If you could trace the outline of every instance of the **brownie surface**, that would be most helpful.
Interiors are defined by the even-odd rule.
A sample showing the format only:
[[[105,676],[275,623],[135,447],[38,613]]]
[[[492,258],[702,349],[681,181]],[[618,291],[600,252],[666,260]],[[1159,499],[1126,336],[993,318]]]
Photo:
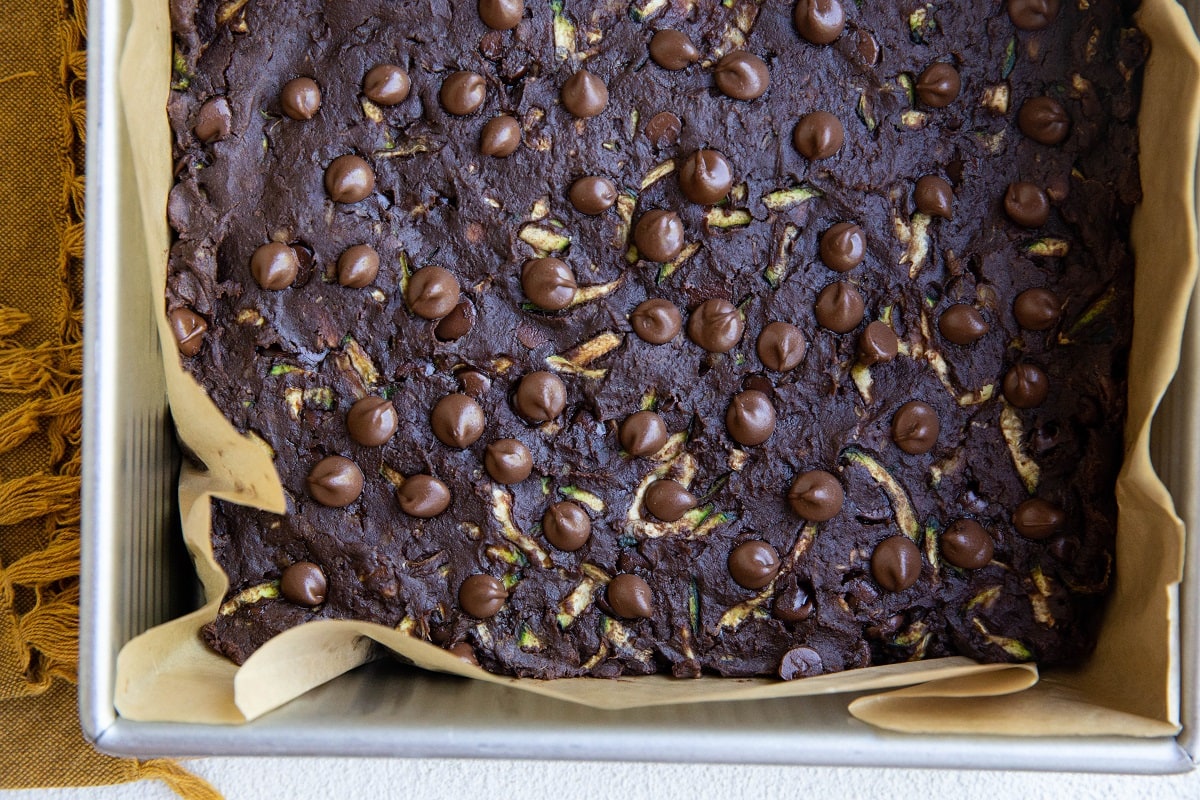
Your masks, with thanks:
[[[174,0],[175,76],[169,105],[178,170],[167,213],[174,231],[166,302],[186,366],[235,426],[269,443],[288,501],[285,516],[216,501],[212,540],[232,587],[205,641],[239,663],[272,635],[313,618],[357,618],[400,628],[476,659],[488,670],[535,677],[650,673],[796,676],[956,653],[987,661],[1073,662],[1089,652],[1112,569],[1133,277],[1128,221],[1138,197],[1136,115],[1145,44],[1126,3],[958,3],[530,2],[509,31],[487,27],[515,12],[513,3],[259,0],[244,4]],[[338,267],[348,248],[366,244],[378,254],[378,273],[366,284]],[[523,453],[489,467],[489,446],[511,438],[528,449],[529,477],[503,484]],[[826,235],[841,223],[857,225],[865,246],[858,264],[852,237]],[[633,311],[654,298],[679,310],[676,335],[669,312]],[[659,416],[626,434],[621,423],[643,409]],[[685,33],[696,53],[674,41],[650,39],[662,29]],[[384,444],[362,444],[395,415]]]

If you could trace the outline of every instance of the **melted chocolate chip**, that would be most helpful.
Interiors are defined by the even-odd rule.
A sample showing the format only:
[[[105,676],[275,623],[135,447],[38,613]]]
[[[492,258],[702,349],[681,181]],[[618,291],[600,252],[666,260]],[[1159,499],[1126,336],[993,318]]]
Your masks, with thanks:
[[[515,28],[519,23],[524,13],[525,7],[524,0],[478,0],[478,13],[480,18],[486,26],[495,30],[509,30]]]
[[[430,266],[416,270],[410,278],[405,296],[406,302],[413,313],[425,319],[438,319],[450,313],[459,302],[460,288],[458,280],[451,272],[440,266]]]
[[[229,135],[231,127],[231,113],[228,101],[225,97],[215,97],[205,102],[198,111],[193,131],[198,138],[205,143],[210,143],[224,139]]]
[[[940,177],[932,175],[928,175],[918,179],[914,191],[914,202],[919,212],[948,219],[953,218],[953,189],[947,181]]]
[[[363,80],[363,93],[370,101],[383,106],[394,106],[405,100],[410,93],[411,83],[407,72],[397,65],[384,63],[376,65],[368,71]]]
[[[990,327],[976,308],[970,305],[958,303],[950,306],[941,315],[939,319],[939,330],[944,338],[955,344],[964,346],[973,344],[988,333]]]
[[[859,361],[863,364],[869,366],[880,363],[890,362],[897,356],[899,348],[899,340],[893,329],[882,321],[874,321],[869,323],[860,335],[858,341],[858,351]]]
[[[1024,291],[1015,298],[1013,306],[1014,317],[1022,328],[1039,331],[1050,329],[1057,323],[1062,313],[1062,304],[1057,295],[1048,289],[1036,287]]]
[[[813,600],[814,594],[812,587],[790,576],[781,580],[782,586],[777,593],[772,606],[772,612],[773,616],[785,622],[794,623],[803,622],[810,617],[815,608]]]
[[[678,116],[671,112],[663,111],[652,116],[643,128],[644,135],[657,147],[667,147],[673,145],[677,142],[682,130],[682,122]]]
[[[319,110],[321,103],[321,92],[317,83],[310,78],[300,77],[288,81],[283,87],[279,96],[280,105],[287,116],[294,120],[302,121],[313,118]]]
[[[375,173],[369,164],[357,155],[343,155],[334,159],[326,169],[324,183],[327,193],[333,201],[346,204],[359,202],[372,194],[375,187]]]
[[[507,438],[495,441],[487,446],[484,457],[484,466],[489,475],[498,483],[506,485],[516,484],[528,478],[532,471],[533,463],[531,451],[517,439]]]
[[[876,546],[871,558],[871,572],[876,582],[883,588],[892,592],[901,592],[913,586],[920,577],[922,566],[920,551],[911,539],[903,535],[895,535],[886,539]]]
[[[636,412],[628,417],[621,423],[618,434],[618,438],[621,448],[632,456],[639,457],[651,456],[659,451],[666,443],[668,435],[665,423],[660,415],[652,411],[644,410]]]
[[[1045,192],[1032,183],[1026,182],[1015,182],[1009,185],[1004,198],[1004,208],[1010,219],[1017,224],[1027,228],[1036,228],[1046,224],[1049,218],[1050,209],[1049,200]]]
[[[449,489],[443,481],[426,474],[416,474],[407,478],[397,491],[397,498],[402,511],[410,516],[426,519],[436,517],[448,508],[451,498]]]
[[[753,590],[761,589],[771,582],[779,572],[781,564],[777,551],[768,543],[756,540],[748,540],[737,546],[730,554],[727,561],[727,566],[733,580],[741,587]]]
[[[733,184],[733,178],[729,163],[721,153],[715,150],[699,150],[687,158],[679,168],[679,183],[681,191],[691,201],[699,204],[710,205],[717,203],[726,198]]]
[[[951,64],[939,62],[931,65],[924,70],[918,78],[915,88],[918,97],[924,105],[934,108],[943,108],[949,105],[958,97],[961,89],[961,80],[958,72]]]
[[[457,374],[458,379],[464,393],[477,398],[484,396],[490,390],[492,383],[491,378],[479,371],[471,369],[466,369]]]
[[[801,330],[788,322],[774,321],[767,324],[760,333],[756,344],[757,353],[764,366],[771,370],[778,372],[790,371],[799,365],[807,350],[807,342]]]
[[[649,53],[654,62],[664,69],[675,71],[683,69],[696,62],[700,59],[700,53],[690,38],[685,34],[677,30],[665,29],[655,33],[649,45]]]
[[[440,103],[448,113],[458,116],[464,116],[472,114],[482,106],[486,98],[486,82],[482,75],[471,71],[457,71],[448,76],[442,83],[439,93]]]
[[[651,298],[639,304],[630,315],[630,323],[633,330],[640,338],[652,344],[664,344],[677,337],[682,325],[682,317],[678,308],[672,302],[659,298]]]
[[[766,441],[774,431],[776,423],[776,412],[769,398],[763,392],[756,390],[746,390],[734,396],[726,412],[726,427],[732,439],[740,444],[747,446],[757,446]]]
[[[806,646],[800,646],[787,651],[781,660],[778,675],[782,680],[787,681],[819,675],[824,672],[822,660],[818,652]]]
[[[891,433],[893,440],[904,452],[914,455],[927,453],[936,445],[940,429],[940,424],[936,410],[927,403],[920,401],[909,401],[901,406],[895,413],[892,420]]]
[[[719,60],[714,70],[714,78],[719,91],[732,98],[742,100],[753,100],[765,93],[769,84],[769,71],[766,64],[757,56],[745,51],[738,50],[729,53]]]
[[[536,371],[527,374],[521,379],[513,398],[513,405],[518,414],[529,422],[542,423],[552,420],[561,414],[566,404],[566,387],[558,376],[546,371]]]
[[[654,613],[653,593],[648,583],[639,576],[627,572],[614,576],[606,588],[606,601],[617,616],[626,619],[651,618]]]
[[[585,176],[575,181],[569,191],[569,199],[572,204],[579,212],[589,215],[598,215],[609,209],[617,199],[617,192],[612,182],[601,176]]]
[[[578,551],[587,541],[591,533],[591,521],[586,512],[579,504],[569,501],[564,501],[553,504],[542,516],[542,530],[547,540],[557,549],[568,552]]]
[[[481,667],[477,658],[473,647],[468,642],[458,642],[446,648],[446,650],[460,660],[474,667]]]
[[[788,493],[788,502],[793,511],[801,518],[813,522],[823,522],[831,519],[839,513],[844,503],[844,490],[836,477],[828,472],[821,470],[813,470],[800,474],[793,482]]]
[[[713,298],[703,302],[692,313],[688,322],[688,336],[695,343],[707,351],[715,353],[724,353],[734,348],[740,341],[744,332],[744,322],[741,312],[728,300]]]
[[[853,285],[845,281],[839,281],[824,287],[818,295],[814,308],[815,316],[819,325],[837,333],[847,333],[859,325],[864,318],[865,308],[862,296]]]
[[[485,426],[485,417],[482,407],[473,399],[464,394],[450,394],[440,399],[435,405],[431,413],[431,427],[436,437],[445,445],[461,449],[468,447],[482,436]]]
[[[644,495],[644,503],[646,510],[658,519],[664,522],[674,522],[679,520],[689,511],[696,507],[698,503],[697,499],[681,484],[675,480],[661,479],[650,484]]]
[[[1040,498],[1032,498],[1021,503],[1014,511],[1012,517],[1013,524],[1019,534],[1028,539],[1041,540],[1062,532],[1066,523],[1066,515],[1061,508]]]
[[[1070,119],[1064,107],[1055,99],[1043,96],[1028,99],[1022,106],[1018,115],[1018,127],[1024,135],[1044,145],[1058,145],[1066,139],[1070,130]]]
[[[939,545],[942,556],[951,564],[962,569],[979,569],[991,561],[994,551],[993,540],[986,530],[976,521],[968,519],[957,519],[940,536]]]
[[[342,253],[337,262],[337,272],[339,285],[349,288],[363,288],[371,284],[377,277],[380,265],[380,258],[377,252],[371,246],[363,244],[352,246]]]
[[[319,605],[326,600],[328,586],[326,576],[319,566],[311,562],[304,561],[293,563],[283,570],[280,581],[280,590],[285,599],[295,604],[312,607]]]
[[[816,111],[803,116],[797,124],[793,133],[793,142],[795,149],[810,160],[819,160],[831,157],[841,148],[844,142],[844,129],[840,120],[830,112]]]
[[[462,301],[455,306],[446,316],[441,319],[435,327],[435,337],[440,341],[448,342],[458,340],[467,334],[473,326],[475,313],[472,304],[468,301]]]
[[[480,151],[484,155],[501,158],[509,156],[517,150],[521,143],[521,128],[519,123],[513,116],[503,115],[489,120],[484,126],[481,132],[479,145]]]
[[[1034,31],[1044,29],[1054,22],[1060,11],[1060,0],[1008,0],[1007,9],[1011,20],[1016,27],[1028,31]]]
[[[172,309],[168,316],[170,327],[180,353],[185,356],[194,356],[199,352],[203,344],[208,327],[204,318],[187,308]]]
[[[1023,409],[1035,408],[1044,402],[1049,392],[1048,378],[1040,368],[1033,364],[1022,363],[1013,366],[1007,373],[1003,381],[1003,392],[1006,399],[1013,406]]]
[[[581,69],[570,77],[563,85],[560,95],[561,101],[566,110],[578,118],[591,118],[601,113],[608,104],[609,96],[607,86],[598,76],[586,70]]]
[[[389,400],[375,396],[367,396],[356,401],[347,413],[346,424],[349,435],[357,443],[366,446],[380,446],[388,442],[398,427],[398,416],[395,408]]]
[[[251,272],[257,284],[265,290],[276,291],[289,287],[296,279],[299,268],[299,260],[294,248],[282,243],[272,242],[257,248],[251,258],[250,266]]]
[[[479,619],[486,619],[495,615],[503,608],[508,596],[505,586],[498,578],[484,574],[476,574],[467,578],[460,587],[458,595],[459,605],[466,614]]]
[[[522,290],[532,303],[545,310],[556,311],[564,309],[571,305],[576,296],[577,286],[573,272],[567,264],[559,259],[550,257],[527,261],[522,268]]]
[[[842,4],[837,0],[796,0],[793,16],[795,26],[800,36],[809,42],[818,45],[830,44],[841,35],[845,27],[845,15]]]
[[[355,501],[363,491],[364,479],[362,472],[354,462],[342,456],[333,455],[325,457],[314,465],[306,479],[306,487],[310,496],[324,506],[338,508],[347,506]]]
[[[840,222],[830,227],[821,237],[819,251],[821,261],[829,268],[842,273],[852,270],[864,260],[866,251],[865,236],[860,226],[849,222]]]
[[[640,256],[648,260],[658,262],[668,262],[678,256],[684,246],[684,230],[682,221],[676,213],[660,209],[654,209],[644,213],[636,224],[634,231],[634,242]]]
[[[859,29],[856,33],[856,49],[864,66],[874,66],[879,63],[881,55],[881,49],[879,44],[875,37],[869,32],[864,29]]]

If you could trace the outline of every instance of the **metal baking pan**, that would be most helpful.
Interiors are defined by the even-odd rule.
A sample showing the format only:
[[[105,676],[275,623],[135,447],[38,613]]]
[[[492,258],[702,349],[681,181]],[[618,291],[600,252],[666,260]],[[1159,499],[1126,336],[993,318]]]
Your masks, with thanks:
[[[166,402],[150,296],[145,291],[146,266],[125,121],[116,92],[118,55],[131,18],[128,0],[94,2],[89,11],[88,182],[82,580],[79,706],[83,730],[100,750],[123,757],[293,754],[680,761],[1164,773],[1189,771],[1200,756],[1200,634],[1200,554],[1191,546],[1181,594],[1184,732],[1176,738],[1142,739],[1107,737],[1017,739],[996,737],[916,737],[880,732],[854,720],[846,713],[847,695],[602,712],[481,683],[426,673],[383,662],[361,667],[253,722],[236,727],[134,722],[117,716],[113,706],[116,653],[132,636],[200,605],[196,581],[179,539],[174,490],[179,462]],[[1200,446],[1200,321],[1194,304],[1183,366],[1156,423],[1155,457],[1189,528],[1200,524],[1198,460]]]

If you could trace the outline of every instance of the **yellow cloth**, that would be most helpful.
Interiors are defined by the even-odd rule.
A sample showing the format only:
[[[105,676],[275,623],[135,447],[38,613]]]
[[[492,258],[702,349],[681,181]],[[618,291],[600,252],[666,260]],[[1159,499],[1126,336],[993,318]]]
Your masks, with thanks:
[[[75,680],[78,657],[79,487],[81,423],[83,192],[87,10],[85,0],[18,0],[6,7],[0,31],[0,788],[112,784],[151,778],[163,780],[184,798],[220,798],[214,788],[169,760],[120,760],[97,753],[83,738],[77,718]]]

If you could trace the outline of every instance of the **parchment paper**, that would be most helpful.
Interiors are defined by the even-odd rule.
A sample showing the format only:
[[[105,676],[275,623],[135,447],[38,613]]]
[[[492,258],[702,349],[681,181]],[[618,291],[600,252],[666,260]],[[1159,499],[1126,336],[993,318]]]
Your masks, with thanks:
[[[1126,462],[1118,482],[1119,522],[1114,586],[1096,654],[1081,669],[1052,671],[1039,683],[1035,665],[978,664],[961,657],[868,668],[800,680],[644,677],[542,681],[498,676],[470,666],[435,646],[380,625],[347,621],[316,621],[275,636],[240,668],[203,647],[197,630],[215,616],[228,581],[213,559],[210,537],[211,498],[218,497],[282,513],[285,500],[267,448],[256,439],[238,434],[180,365],[162,301],[170,236],[164,212],[172,182],[171,141],[165,112],[173,52],[165,0],[133,0],[133,19],[121,61],[120,94],[129,128],[142,214],[150,275],[170,400],[180,439],[208,469],[185,468],[178,487],[184,535],[209,601],[202,609],[144,633],[122,648],[117,665],[116,708],[127,719],[234,724],[260,715],[370,659],[378,641],[418,665],[602,709],[908,688],[855,700],[849,707],[854,716],[879,726],[909,732],[1161,736],[1178,731],[1177,585],[1182,573],[1183,527],[1148,458],[1151,416],[1176,369],[1186,307],[1197,269],[1194,177],[1200,96],[1200,48],[1185,13],[1173,0],[1145,0],[1138,21],[1152,41],[1141,114],[1141,166],[1145,200],[1134,216],[1132,236],[1137,262],[1133,345],[1130,358]]]

